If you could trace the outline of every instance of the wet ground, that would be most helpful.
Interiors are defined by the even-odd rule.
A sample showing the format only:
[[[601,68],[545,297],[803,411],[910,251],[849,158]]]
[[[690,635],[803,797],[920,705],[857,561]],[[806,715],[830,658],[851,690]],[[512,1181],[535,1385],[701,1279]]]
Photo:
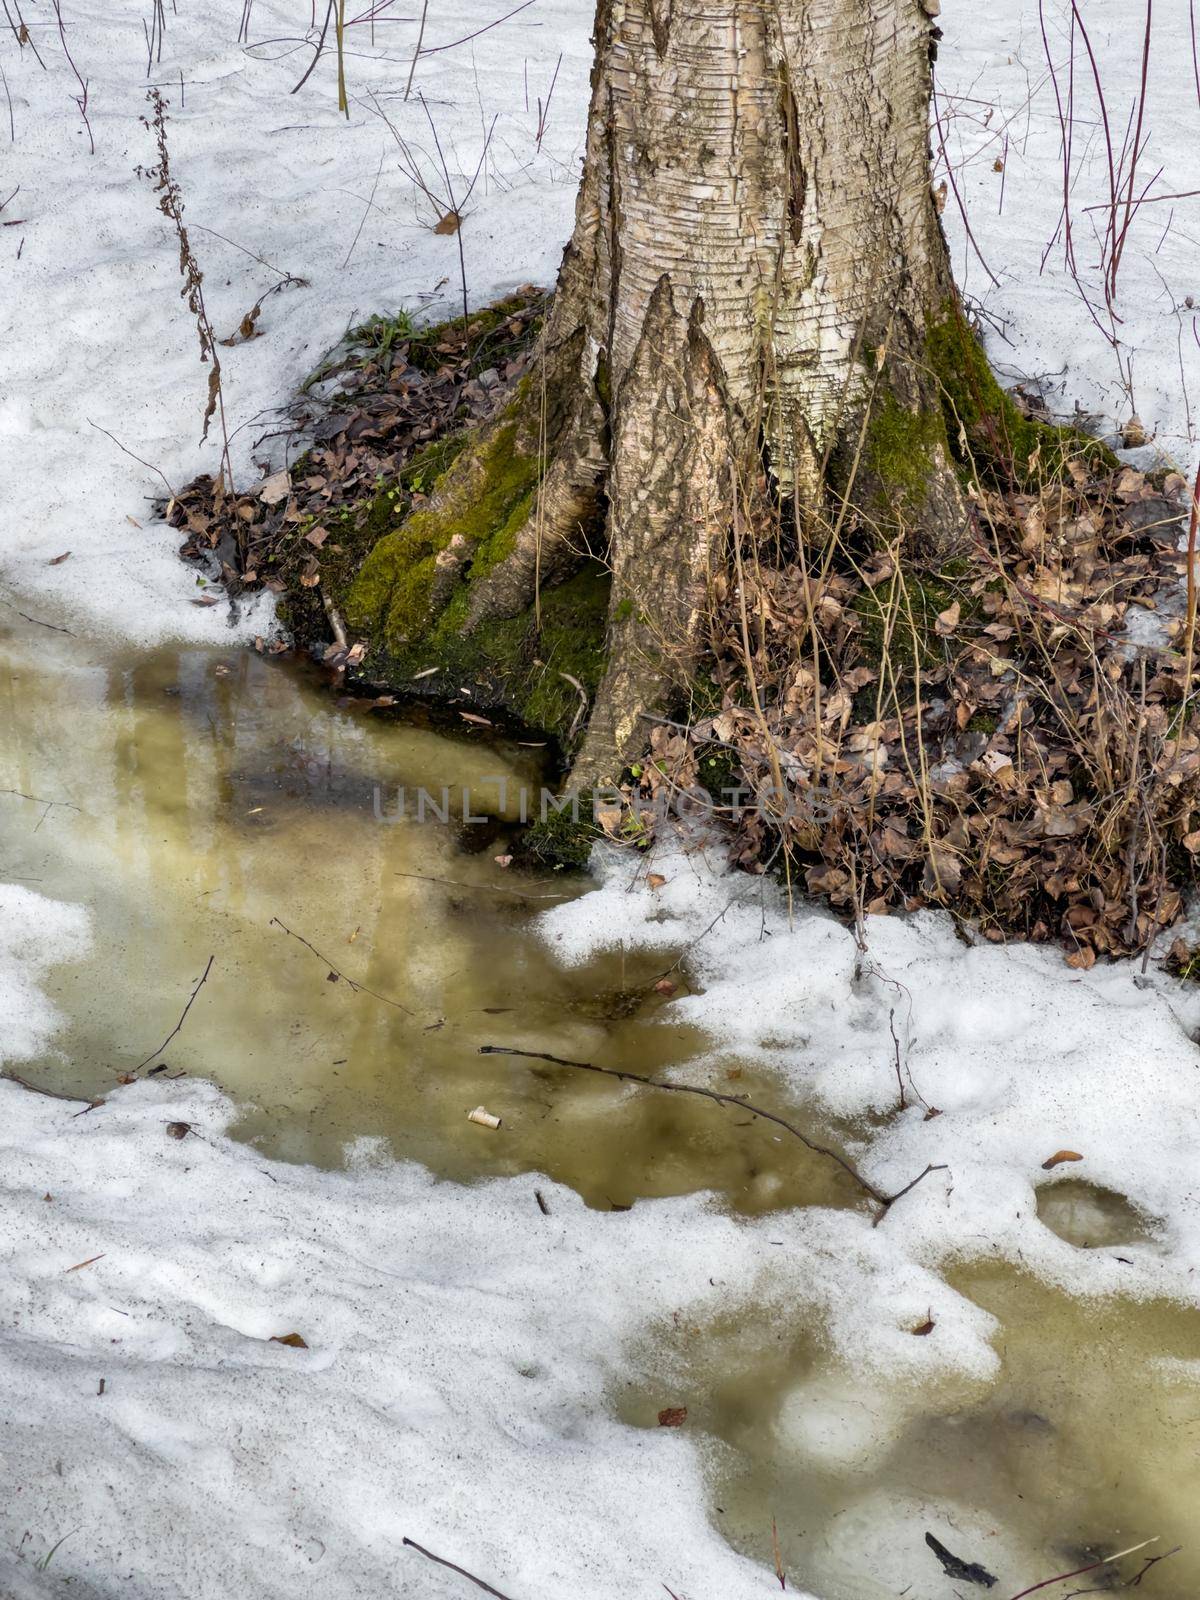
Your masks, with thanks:
[[[46,987],[66,1019],[49,1054],[20,1068],[31,1081],[91,1097],[152,1066],[214,1078],[243,1108],[234,1133],[281,1159],[336,1165],[363,1139],[461,1183],[499,1174],[547,1172],[602,1209],[704,1189],[746,1214],[799,1205],[863,1205],[848,1178],[761,1123],[703,1101],[636,1089],[551,1064],[477,1053],[482,1044],[506,1045],[648,1073],[711,1056],[712,1040],[675,1022],[659,978],[687,987],[686,953],[617,951],[582,968],[563,968],[531,926],[540,909],[586,890],[587,879],[505,867],[519,792],[539,793],[546,753],[469,722],[450,732],[398,712],[341,702],[313,668],[238,650],[108,654],[98,644],[23,631],[0,637],[0,877],[88,907],[95,937],[90,957],[53,972]],[[931,1527],[955,1553],[1001,1576],[1000,1595],[1157,1534],[1160,1542],[1122,1565],[1125,1579],[1182,1540],[1183,1552],[1146,1570],[1137,1591],[1156,1600],[1191,1600],[1200,1590],[1200,1539],[1188,1548],[1200,1480],[1200,1313],[1174,1304],[1078,1300],[1006,1266],[961,1267],[951,1285],[998,1318],[999,1379],[919,1390],[839,1365],[823,1344],[818,1319],[739,1312],[718,1326],[651,1336],[613,1402],[627,1423],[651,1427],[664,1400],[663,1351],[672,1362],[671,1394],[706,1449],[714,1519],[734,1544],[771,1565],[774,1539],[790,1579],[831,1600],[985,1592],[945,1578],[923,1539]],[[1040,1191],[1041,1221],[1079,1250],[1151,1238],[1154,1225],[1117,1196],[1065,1178]],[[713,1078],[835,1140],[847,1133],[788,1103],[779,1083],[718,1057]],[[212,966],[179,1035],[166,1040],[211,956]],[[1101,1573],[1047,1591],[1078,1594],[1112,1582]],[[468,1120],[478,1105],[502,1120],[498,1130]]]
[[[0,780],[0,876],[88,906],[95,926],[92,955],[53,974],[47,988],[67,1019],[46,1059],[21,1069],[31,1080],[92,1097],[142,1064],[211,1077],[246,1107],[235,1132],[277,1158],[339,1166],[349,1142],[372,1138],[456,1181],[534,1170],[568,1182],[596,1207],[715,1187],[743,1212],[804,1203],[860,1203],[850,1181],[781,1135],[708,1103],[653,1093],[544,1063],[477,1054],[481,1044],[505,1044],[648,1074],[708,1050],[705,1037],[673,1022],[657,980],[687,983],[672,954],[618,951],[578,969],[562,968],[530,927],[539,910],[587,889],[585,876],[529,875],[501,865],[512,831],[494,812],[536,808],[547,754],[466,722],[452,736],[414,718],[338,700],[315,669],[242,651],[168,651],[98,660],[95,647],[56,640],[35,652],[13,640],[0,649],[0,710],[9,728]],[[737,1091],[779,1107],[780,1090],[730,1065]],[[213,966],[180,1034],[156,1054],[212,956]],[[503,1119],[499,1134],[466,1120],[478,1105]]]

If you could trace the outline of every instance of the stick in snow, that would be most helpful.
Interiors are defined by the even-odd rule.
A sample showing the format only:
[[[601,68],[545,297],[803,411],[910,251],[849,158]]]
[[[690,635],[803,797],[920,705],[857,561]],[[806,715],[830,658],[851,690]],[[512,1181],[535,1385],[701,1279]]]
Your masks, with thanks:
[[[403,1546],[412,1548],[428,1559],[453,1571],[466,1578],[485,1593],[494,1597],[498,1600],[511,1600],[500,1591],[455,1563],[436,1555],[408,1537],[403,1537]]]

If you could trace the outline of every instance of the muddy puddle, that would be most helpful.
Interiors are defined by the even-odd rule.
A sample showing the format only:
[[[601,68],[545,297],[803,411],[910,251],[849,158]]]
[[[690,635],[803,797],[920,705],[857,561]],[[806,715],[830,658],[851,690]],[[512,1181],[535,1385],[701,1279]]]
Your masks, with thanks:
[[[568,1183],[597,1208],[712,1187],[749,1214],[783,1205],[861,1203],[849,1180],[792,1141],[704,1101],[650,1092],[543,1063],[478,1055],[480,1044],[510,1045],[648,1074],[708,1052],[705,1036],[671,1022],[667,998],[653,989],[675,956],[618,951],[576,969],[562,968],[530,926],[540,910],[586,890],[588,879],[501,867],[523,790],[535,810],[546,754],[466,723],[454,737],[415,717],[339,705],[315,669],[241,650],[167,650],[107,659],[89,643],[9,637],[0,647],[1,786],[0,803],[0,877],[88,907],[95,927],[92,956],[51,974],[46,988],[67,1019],[46,1058],[20,1069],[30,1080],[90,1096],[104,1093],[166,1038],[211,955],[214,963],[181,1034],[148,1064],[214,1079],[245,1108],[234,1133],[278,1158],[338,1166],[351,1142],[372,1139],[455,1180],[539,1170]],[[730,1064],[738,1092],[780,1108],[779,1089]],[[496,1132],[466,1120],[478,1105],[503,1119]]]
[[[877,1600],[906,1594],[931,1600],[987,1592],[1004,1597],[1147,1540],[1155,1541],[1117,1565],[1047,1589],[1055,1595],[1135,1590],[1158,1600],[1193,1600],[1200,1591],[1200,1542],[1195,1537],[1200,1447],[1200,1310],[1167,1301],[1075,1298],[1001,1263],[961,1268],[948,1275],[949,1286],[996,1317],[999,1371],[990,1379],[942,1378],[934,1385],[907,1385],[892,1375],[849,1370],[825,1348],[818,1324],[799,1311],[793,1327],[753,1313],[687,1334],[663,1329],[648,1363],[655,1373],[617,1393],[617,1409],[626,1422],[651,1429],[664,1402],[685,1407],[707,1462],[713,1520],[735,1547],[773,1567],[774,1535],[791,1585],[832,1600]],[[953,1554],[997,1579],[994,1587],[947,1577],[924,1539],[929,1531]],[[674,1352],[675,1371],[665,1377],[660,1357],[664,1345]]]
[[[541,1171],[572,1186],[596,1208],[709,1188],[749,1215],[780,1207],[862,1203],[842,1174],[748,1118],[687,1097],[639,1091],[553,1065],[478,1054],[480,1044],[509,1045],[646,1073],[709,1056],[710,1040],[673,1021],[669,1000],[654,989],[675,954],[619,951],[575,970],[561,967],[531,925],[548,903],[584,892],[588,880],[505,868],[516,791],[540,785],[544,753],[467,724],[453,738],[418,719],[341,706],[312,670],[236,649],[108,654],[88,641],[0,635],[0,876],[90,909],[94,952],[49,974],[46,987],[66,1020],[49,1054],[20,1068],[32,1081],[94,1097],[144,1062],[216,1080],[242,1107],[235,1133],[275,1157],[338,1166],[361,1140],[456,1180]],[[714,1521],[736,1547],[772,1566],[772,1521],[789,1582],[832,1600],[1008,1594],[1102,1553],[1158,1535],[1149,1553],[1185,1548],[1148,1571],[1138,1592],[1155,1600],[1192,1600],[1200,1590],[1200,1540],[1193,1540],[1200,1446],[1200,1314],[1172,1305],[1076,1300],[1005,1267],[960,1269],[952,1286],[997,1317],[998,1376],[918,1388],[838,1366],[813,1319],[734,1317],[691,1338],[669,1391],[644,1362],[613,1400],[626,1423],[652,1427],[663,1400],[688,1406],[688,1429],[702,1444]],[[1119,1200],[1060,1182],[1040,1197],[1044,1223],[1080,1249],[1140,1237],[1146,1223]],[[926,1531],[999,1578],[990,1592],[946,1578],[924,1541]],[[717,1064],[741,1093],[786,1113],[777,1084],[732,1061]],[[213,967],[181,1034],[157,1053],[210,958]],[[478,1105],[503,1119],[497,1131],[467,1121]],[[1112,1584],[1103,1573],[1050,1593]],[[414,816],[417,787],[433,797],[421,822]],[[392,822],[402,785],[409,815]],[[462,787],[477,799],[464,819]]]

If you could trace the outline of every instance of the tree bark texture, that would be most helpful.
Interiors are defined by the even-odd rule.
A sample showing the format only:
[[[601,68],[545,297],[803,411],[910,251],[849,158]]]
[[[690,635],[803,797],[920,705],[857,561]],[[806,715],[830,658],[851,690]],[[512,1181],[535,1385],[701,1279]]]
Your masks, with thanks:
[[[655,709],[687,674],[702,634],[710,577],[726,565],[737,496],[767,474],[779,497],[811,509],[853,476],[855,502],[896,510],[884,465],[899,454],[907,520],[936,545],[961,511],[945,441],[939,390],[926,362],[926,328],[954,295],[931,183],[928,122],[934,25],[918,0],[599,0],[586,150],[576,216],[521,426],[542,465],[540,491],[507,556],[472,585],[467,627],[517,612],[589,547],[604,550],[613,574],[606,673],[576,766],[585,780],[612,776],[645,739],[641,713]],[[900,420],[890,451],[872,449],[867,428],[875,410]],[[470,541],[441,561],[470,566]]]

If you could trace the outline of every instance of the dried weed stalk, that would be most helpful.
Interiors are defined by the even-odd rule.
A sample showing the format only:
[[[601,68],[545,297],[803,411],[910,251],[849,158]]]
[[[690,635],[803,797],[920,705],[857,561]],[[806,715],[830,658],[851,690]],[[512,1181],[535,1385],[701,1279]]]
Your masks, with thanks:
[[[150,181],[158,197],[158,207],[174,228],[178,240],[180,271],[183,281],[181,293],[196,323],[201,361],[209,370],[201,440],[207,439],[212,418],[217,415],[222,437],[221,468],[216,487],[218,495],[232,491],[233,484],[220,360],[217,351],[217,340],[205,305],[202,273],[192,248],[184,218],[182,192],[171,171],[167,134],[167,102],[157,88],[152,88],[147,97],[152,109],[152,117],[140,119],[154,136],[159,163],[151,169],[139,169],[139,174]]]

